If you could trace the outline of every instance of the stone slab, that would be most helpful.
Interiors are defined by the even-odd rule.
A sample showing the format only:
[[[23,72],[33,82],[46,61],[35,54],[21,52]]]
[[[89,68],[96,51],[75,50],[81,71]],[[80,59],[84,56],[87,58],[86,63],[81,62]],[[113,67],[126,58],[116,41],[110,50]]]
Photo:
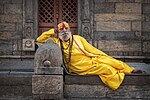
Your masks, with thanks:
[[[6,98],[4,100],[7,98],[10,98],[23,97],[21,98],[25,97],[32,96],[32,92],[31,88],[32,90],[31,85],[29,86],[17,85],[19,86],[0,86],[0,98]]]
[[[143,12],[142,10],[143,14],[150,14],[150,4],[146,3],[148,4],[144,3],[146,4],[143,4],[142,8]]]
[[[33,75],[32,78],[32,91],[34,99],[39,99],[37,98],[46,99],[58,99],[62,100],[60,99],[63,98],[63,76],[57,75]]]
[[[0,64],[1,68],[0,66],[0,71],[20,71],[24,72],[22,71],[27,72],[25,71],[29,72],[33,72],[34,70],[34,63],[33,59],[20,59],[22,58],[18,59],[3,59],[5,58],[1,59]]]
[[[150,22],[143,22],[142,25],[142,31],[150,32],[148,31],[150,31],[150,27],[148,26],[150,26]]]
[[[98,31],[100,32],[95,32],[93,35],[94,40],[139,40],[140,38],[140,36],[139,36],[134,32],[129,31],[128,33],[128,31],[120,32],[115,31],[117,32],[104,32]]]
[[[116,13],[129,14],[141,14],[141,4],[139,3],[116,3],[116,4],[115,8],[116,7],[115,11]]]
[[[115,11],[115,4],[113,3],[95,3],[95,5],[94,12],[97,13],[114,13]],[[101,0],[99,0],[99,1],[100,1]]]
[[[150,52],[150,41],[146,41],[144,42],[143,43],[143,52]]]
[[[3,13],[3,6],[4,5],[0,4],[0,14]]]
[[[79,85],[104,85],[104,84],[101,80],[98,75],[72,75],[74,76],[70,75],[65,75],[65,84],[68,85],[78,84]],[[124,85],[138,85],[136,86],[149,85],[150,83],[149,81],[150,77],[150,73],[146,74],[127,74],[125,77],[125,79],[123,83],[121,84]],[[143,68],[138,68],[141,69]],[[79,81],[76,80],[81,80]]]
[[[132,31],[141,31],[142,27],[142,24],[141,23],[143,22],[139,21],[136,21],[132,22],[132,29],[131,27]]]
[[[24,20],[22,20],[22,15],[18,15],[20,14],[16,15],[0,15],[0,22],[3,23],[15,23],[16,22],[20,23]]]
[[[60,67],[43,67],[37,68],[37,73],[34,74],[39,74],[43,75],[47,74],[45,75],[63,75],[63,69],[60,65]]]
[[[16,30],[15,24],[7,23],[0,23],[0,31],[9,31],[7,32],[11,31],[12,32]]]
[[[116,99],[122,99],[120,98],[125,99],[132,99],[130,98],[139,99],[146,100],[150,99],[150,94],[149,96],[150,92],[150,85],[144,85],[140,86],[132,85],[125,85],[127,86],[122,86],[116,91],[108,91],[107,93],[107,97],[113,99],[113,98]]]
[[[74,98],[78,97],[79,98],[95,98],[93,97],[100,98],[104,98],[106,95],[106,90],[104,86],[96,85],[81,85],[76,84],[72,85],[65,85],[64,88],[64,94],[65,96],[63,97],[68,98],[69,97],[70,99],[70,97]]]
[[[96,28],[95,26],[96,30],[97,31],[131,31],[131,22],[118,21],[114,22],[110,21],[111,22],[96,22]]]
[[[149,93],[150,93],[149,85],[147,86],[135,86],[131,85],[123,86],[119,87],[119,89],[115,91],[112,90],[104,86],[100,85],[80,85],[74,84],[72,85],[65,85],[64,90],[65,94],[65,98],[97,98],[101,99],[108,98],[112,100],[117,99],[121,100],[124,99],[142,99],[140,98],[145,99],[149,99],[150,97]]]
[[[24,86],[22,85],[27,86],[31,86],[32,82],[32,74],[34,73],[29,72],[31,73],[27,72],[12,72],[0,71],[0,77],[1,83],[0,81],[0,86],[22,86],[20,85]]]
[[[23,13],[23,9],[22,11],[23,7],[22,6],[24,5],[20,4],[5,4],[4,9],[4,13],[7,14],[22,14]]]
[[[100,21],[140,21],[142,18],[141,14],[95,14],[94,16],[94,20],[97,22],[98,21],[102,22]]]
[[[141,45],[140,41],[134,40],[136,41],[128,40],[101,40],[97,41],[98,43],[97,42],[98,46],[98,49],[105,51],[127,51],[131,52],[136,51],[134,52],[141,51]]]
[[[135,1],[136,0],[107,0],[107,2],[114,2],[118,3],[119,2],[124,2],[122,3],[128,2],[129,3],[130,2],[131,3]]]

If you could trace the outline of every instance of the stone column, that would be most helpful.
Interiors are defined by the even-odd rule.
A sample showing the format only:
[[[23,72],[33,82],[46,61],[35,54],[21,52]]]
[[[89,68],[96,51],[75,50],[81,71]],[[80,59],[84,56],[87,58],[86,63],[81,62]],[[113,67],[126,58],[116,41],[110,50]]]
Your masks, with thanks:
[[[34,100],[61,100],[63,99],[63,68],[61,67],[41,67],[37,69],[37,73],[36,74],[32,76],[32,91]]]

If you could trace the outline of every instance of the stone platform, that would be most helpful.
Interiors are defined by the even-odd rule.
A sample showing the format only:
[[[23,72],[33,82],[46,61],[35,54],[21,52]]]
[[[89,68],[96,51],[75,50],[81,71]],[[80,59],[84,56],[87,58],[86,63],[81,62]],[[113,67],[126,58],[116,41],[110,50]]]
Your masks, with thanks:
[[[62,81],[63,87],[63,96],[62,100],[97,100],[101,99],[106,100],[132,100],[146,100],[150,99],[150,64],[142,63],[128,63],[128,64],[147,71],[147,74],[134,74],[126,75],[125,79],[117,91],[114,91],[110,89],[105,85],[102,83],[98,76],[86,75],[63,75],[63,83]],[[24,72],[20,70],[15,70],[17,71],[11,70],[6,70],[8,71],[1,70],[0,73],[0,100],[35,100],[33,99],[32,88],[32,77],[34,74],[34,72],[29,70]],[[61,71],[63,70],[54,70],[58,73],[62,74]],[[42,72],[44,70],[41,70],[41,74]]]

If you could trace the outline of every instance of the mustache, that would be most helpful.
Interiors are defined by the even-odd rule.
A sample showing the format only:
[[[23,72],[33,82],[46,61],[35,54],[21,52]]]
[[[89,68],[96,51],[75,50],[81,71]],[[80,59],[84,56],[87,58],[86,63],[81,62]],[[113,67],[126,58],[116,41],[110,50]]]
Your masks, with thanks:
[[[66,33],[68,32],[61,34],[60,32],[59,37],[59,38],[64,41],[68,40],[70,38],[71,34],[70,32]]]

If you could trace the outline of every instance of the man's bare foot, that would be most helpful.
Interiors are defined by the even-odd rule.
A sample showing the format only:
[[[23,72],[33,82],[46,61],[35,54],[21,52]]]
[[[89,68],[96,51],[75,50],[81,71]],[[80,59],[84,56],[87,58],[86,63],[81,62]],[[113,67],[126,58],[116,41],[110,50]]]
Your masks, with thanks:
[[[136,69],[132,71],[132,73],[136,73],[145,74],[146,72],[142,70],[141,70]]]

